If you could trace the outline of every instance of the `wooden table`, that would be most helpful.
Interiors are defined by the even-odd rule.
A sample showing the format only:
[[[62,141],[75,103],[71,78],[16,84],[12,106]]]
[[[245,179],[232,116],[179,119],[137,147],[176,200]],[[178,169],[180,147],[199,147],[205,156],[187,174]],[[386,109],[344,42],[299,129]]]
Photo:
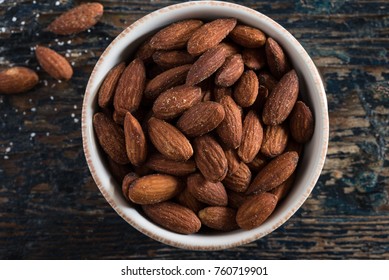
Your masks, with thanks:
[[[389,206],[388,201],[389,181],[389,116],[389,6],[386,0],[322,1],[298,0],[262,1],[234,1],[269,15],[290,31],[301,43],[312,57],[322,74],[327,92],[330,115],[330,141],[327,159],[321,176],[312,194],[300,210],[288,222],[271,234],[254,243],[220,252],[198,252],[172,248],[152,240],[131,227],[114,212],[99,192],[88,170],[83,153],[80,127],[82,100],[88,78],[99,56],[108,44],[127,26],[147,13],[177,2],[167,1],[101,1],[106,10],[101,22],[86,32],[72,36],[57,36],[42,31],[53,18],[82,1],[0,1],[0,69],[13,65],[25,65],[37,70],[37,62],[32,48],[37,44],[47,45],[68,57],[74,67],[75,73],[71,81],[60,83],[38,69],[41,82],[34,90],[24,94],[10,96],[0,95],[0,259],[144,259],[148,258],[171,259],[389,259]]]

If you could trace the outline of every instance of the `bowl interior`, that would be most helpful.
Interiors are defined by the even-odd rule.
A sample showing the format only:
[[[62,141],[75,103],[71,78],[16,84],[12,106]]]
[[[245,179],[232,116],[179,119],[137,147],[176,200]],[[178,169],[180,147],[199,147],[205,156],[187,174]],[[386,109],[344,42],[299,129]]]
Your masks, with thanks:
[[[82,120],[83,145],[86,158],[93,177],[103,195],[120,216],[138,230],[156,240],[176,247],[200,250],[214,250],[232,247],[251,242],[273,231],[291,217],[303,203],[313,189],[323,167],[328,144],[328,116],[327,103],[324,88],[319,74],[310,57],[294,37],[281,26],[266,16],[249,8],[231,3],[200,1],[198,2],[188,2],[167,7],[152,13],[142,18],[127,28],[108,46],[95,66],[88,83],[83,105]],[[260,29],[280,43],[291,61],[299,76],[301,87],[301,95],[304,101],[309,105],[313,112],[315,120],[315,131],[312,139],[304,148],[304,155],[299,165],[294,186],[288,195],[276,209],[266,222],[259,227],[249,231],[239,230],[227,233],[184,235],[174,233],[160,227],[147,219],[124,199],[121,193],[121,189],[108,171],[103,155],[93,131],[92,118],[97,109],[97,94],[100,86],[109,70],[121,61],[128,61],[135,49],[150,34],[173,22],[190,18],[196,18],[206,20],[216,19],[221,17],[234,17],[243,23]]]

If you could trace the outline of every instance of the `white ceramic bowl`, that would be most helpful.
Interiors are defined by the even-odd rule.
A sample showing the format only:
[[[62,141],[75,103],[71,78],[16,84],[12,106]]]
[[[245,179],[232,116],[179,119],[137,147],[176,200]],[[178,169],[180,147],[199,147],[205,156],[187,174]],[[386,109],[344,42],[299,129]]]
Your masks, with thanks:
[[[243,6],[224,2],[200,1],[183,3],[166,7],[143,17],[124,30],[106,49],[94,68],[87,86],[82,109],[82,131],[84,152],[92,175],[102,194],[119,215],[139,231],[156,240],[172,246],[188,249],[199,250],[216,250],[233,247],[254,241],[272,232],[288,220],[301,206],[310,194],[316,183],[323,167],[327,151],[329,127],[327,103],[325,92],[320,75],[308,54],[293,36],[281,26],[266,16],[254,10]],[[109,70],[118,63],[127,59],[134,50],[146,36],[169,24],[183,19],[194,18],[209,20],[222,17],[233,17],[246,24],[260,29],[273,38],[284,48],[299,76],[301,87],[301,95],[304,101],[309,105],[313,112],[315,120],[315,128],[312,140],[305,146],[304,155],[299,164],[295,183],[290,193],[280,204],[266,222],[259,227],[248,231],[244,230],[238,230],[226,233],[185,235],[174,233],[155,224],[145,217],[128,203],[122,195],[121,190],[109,172],[100,151],[98,142],[93,130],[92,117],[97,108],[97,92],[104,78]]]

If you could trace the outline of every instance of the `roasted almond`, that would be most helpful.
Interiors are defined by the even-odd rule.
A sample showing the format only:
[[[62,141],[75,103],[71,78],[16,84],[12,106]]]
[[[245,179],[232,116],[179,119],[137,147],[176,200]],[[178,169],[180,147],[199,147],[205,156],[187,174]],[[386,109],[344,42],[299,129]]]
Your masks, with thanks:
[[[171,231],[183,234],[190,234],[195,233],[199,231],[201,226],[201,222],[194,212],[186,207],[180,205],[176,203],[170,202],[162,202],[157,204],[147,205],[143,205],[142,208],[146,215],[153,221],[159,225]]]
[[[230,87],[225,87],[215,86],[213,89],[213,94],[212,92],[213,98],[213,100],[217,102],[221,102],[219,101],[225,96],[232,96],[232,88]]]
[[[237,151],[240,158],[246,163],[248,163],[252,161],[260,150],[263,138],[263,128],[261,123],[258,117],[254,111],[250,110],[247,114],[243,122],[242,137],[241,143]]]
[[[281,184],[287,180],[296,169],[299,158],[297,152],[287,152],[271,160],[257,175],[251,183],[246,193],[248,194],[255,193],[259,193],[269,191],[273,189]]]
[[[267,157],[272,158],[277,156],[283,153],[287,145],[289,137],[288,127],[284,124],[279,125],[269,126],[265,126],[264,132],[263,139],[261,147],[261,153]]]
[[[261,170],[264,166],[266,166],[268,162],[268,158],[265,156],[260,152],[259,152],[251,162],[247,163],[247,165],[250,169],[251,170],[256,173]]]
[[[228,197],[228,207],[230,207],[234,209],[238,209],[245,201],[251,197],[253,196],[251,195],[246,195],[243,193],[236,192],[226,188],[227,193]]]
[[[196,165],[193,159],[190,159],[186,161],[181,162],[173,160],[167,158],[161,154],[152,154],[148,159],[145,165],[151,169],[163,173],[178,176],[185,176],[190,174],[196,171]]]
[[[223,183],[225,187],[236,192],[245,192],[247,189],[251,181],[251,172],[247,165],[245,163],[241,162],[239,166],[238,170],[233,173],[228,173],[226,177],[224,178]]]
[[[244,63],[245,66],[250,69],[254,70],[258,70],[264,68],[266,65],[266,56],[265,49],[263,48],[247,49],[247,48],[242,51],[242,56]]]
[[[253,70],[248,70],[243,73],[238,81],[235,85],[234,91],[233,92],[233,96],[236,103],[242,107],[248,107],[252,105],[255,101],[257,97],[259,85],[257,76]]]
[[[259,29],[244,25],[239,24],[235,26],[235,28],[230,32],[229,36],[234,42],[244,47],[249,48],[257,48],[262,46],[265,45],[266,41],[266,37],[264,33],[260,30]]]
[[[240,145],[242,137],[242,114],[241,109],[230,96],[224,96],[220,101],[220,103],[223,107],[225,112],[225,116],[223,120],[220,124],[216,129],[216,131],[222,141],[227,147],[235,149]]]
[[[5,94],[13,94],[22,93],[27,91],[31,89],[37,85],[39,81],[39,78],[36,72],[26,67],[22,67],[16,66],[18,67],[12,67],[0,72],[0,93]]]
[[[41,67],[52,77],[58,80],[69,80],[73,74],[73,70],[71,66],[65,57],[59,54],[55,51],[49,48],[41,46],[37,46],[35,52],[36,57]]]
[[[194,197],[199,201],[204,203],[208,205],[219,206],[226,206],[228,202],[228,199],[226,191],[222,183],[218,182],[214,183],[206,180],[200,173],[196,173],[189,176],[187,180],[187,186],[188,190],[192,195]]]
[[[109,71],[102,84],[99,90],[98,95],[98,103],[101,108],[106,108],[110,106],[113,102],[114,95],[116,88],[117,84],[122,73],[126,67],[124,62],[121,62]]]
[[[153,144],[158,151],[162,154],[169,159],[179,161],[185,161],[189,159],[193,154],[193,150],[191,145],[188,139],[176,128],[172,125],[162,120],[158,119],[154,117],[151,117],[148,122],[148,131],[150,139]]]
[[[239,168],[240,164],[240,161],[236,152],[236,150],[232,149],[226,149],[224,150],[227,161],[228,167],[228,174],[232,174],[236,172]]]
[[[227,58],[223,64],[218,70],[215,75],[215,84],[219,86],[228,87],[232,86],[240,77],[242,74],[244,70],[244,65],[242,57],[240,54],[235,54],[237,55],[232,55],[228,57]]]
[[[200,136],[209,132],[216,128],[223,120],[225,116],[225,112],[223,106],[218,103],[210,101],[205,102],[201,102],[195,105],[186,111],[182,115],[177,122],[177,127],[184,133],[189,137],[193,137]]]
[[[177,198],[177,202],[183,206],[188,208],[194,212],[194,213],[198,213],[199,211],[205,207],[205,204],[197,200],[189,191],[187,187],[183,189],[183,191],[178,194]]]
[[[232,42],[228,42],[224,41],[220,43],[219,46],[225,49],[225,53],[226,57],[227,57],[240,53],[240,49],[239,46]]]
[[[273,89],[274,89],[278,82],[279,81],[268,72],[263,70],[262,70],[258,72],[258,76],[259,84],[263,86],[269,90],[270,93]]]
[[[298,153],[296,154],[298,154],[300,158],[303,151],[303,144],[297,142],[292,138],[294,137],[290,137],[287,145],[285,149],[285,152],[293,151]]]
[[[147,154],[147,142],[143,131],[141,126],[136,118],[128,111],[125,116],[124,123],[124,131],[126,147],[127,155],[130,161],[133,165],[138,166],[142,164],[146,160]]]
[[[302,101],[297,101],[291,113],[289,123],[290,130],[291,134],[295,141],[299,143],[305,143],[309,141],[312,137],[314,130],[314,121],[312,113],[308,106]]]
[[[129,200],[128,191],[129,189],[131,184],[137,179],[140,177],[136,174],[137,173],[131,172],[127,174],[126,174],[123,179],[122,182],[122,192],[126,200],[131,201]]]
[[[239,228],[236,222],[236,210],[228,207],[216,206],[211,206],[203,209],[199,211],[198,215],[202,223],[203,224],[210,228],[221,231],[230,231]]]
[[[188,41],[187,45],[187,49],[190,54],[194,56],[197,56],[203,53],[219,44],[230,32],[235,26],[238,20],[232,18],[230,19],[217,19],[213,21],[207,23],[203,25],[194,32]]]
[[[278,201],[279,201],[286,197],[286,196],[292,187],[294,182],[296,173],[294,172],[288,179],[278,186],[270,191],[273,194],[277,197]]]
[[[144,63],[144,64],[148,64],[153,61],[153,56],[156,51],[155,50],[155,49],[151,47],[150,43],[151,37],[147,39],[140,45],[135,54],[135,58],[137,58],[141,59]]]
[[[187,64],[192,64],[194,61],[194,57],[187,52],[188,51],[178,50],[173,50],[171,51],[157,51],[153,54],[152,59],[153,57],[154,62],[163,68],[168,69]]]
[[[289,70],[290,72],[290,66],[286,56],[283,50],[279,44],[274,39],[269,37],[266,42],[265,47],[267,60],[270,71],[277,79],[279,79],[285,75]]]

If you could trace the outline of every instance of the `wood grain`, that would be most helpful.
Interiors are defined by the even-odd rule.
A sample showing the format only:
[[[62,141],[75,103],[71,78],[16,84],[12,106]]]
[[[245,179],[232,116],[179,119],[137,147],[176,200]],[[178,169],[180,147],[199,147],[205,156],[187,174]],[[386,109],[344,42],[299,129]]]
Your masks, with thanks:
[[[0,5],[0,70],[16,64],[37,69],[42,82],[33,90],[23,95],[0,96],[0,258],[5,259],[222,259],[389,259],[389,205],[388,201],[389,181],[389,67],[389,7],[386,0],[314,1],[234,1],[264,13],[280,23],[297,38],[313,58],[325,81],[330,113],[330,142],[326,164],[314,191],[300,210],[284,225],[268,236],[250,244],[219,252],[199,252],[176,249],[156,242],[133,229],[113,211],[99,192],[89,173],[83,154],[80,128],[82,99],[88,78],[100,54],[121,30],[142,16],[157,9],[178,2],[174,1],[100,1],[105,7],[105,13],[100,23],[89,30],[78,35],[58,37],[43,30],[53,18],[81,1],[18,1],[3,1]],[[33,48],[37,43],[51,47],[68,58],[74,67],[74,76],[68,83],[55,81],[38,68]]]

